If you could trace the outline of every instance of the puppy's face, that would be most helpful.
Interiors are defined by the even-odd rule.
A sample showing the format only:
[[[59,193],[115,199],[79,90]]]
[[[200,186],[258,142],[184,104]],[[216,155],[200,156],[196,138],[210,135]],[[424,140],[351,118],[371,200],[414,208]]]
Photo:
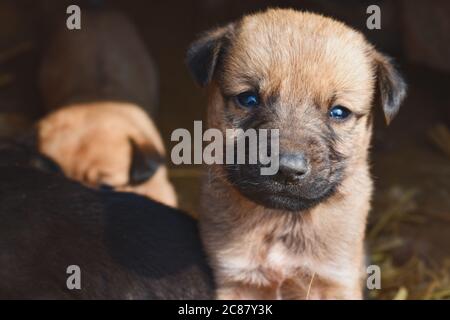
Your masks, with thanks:
[[[244,195],[254,201],[268,207],[293,211],[303,210],[313,206],[336,192],[342,180],[366,161],[371,129],[371,106],[376,86],[380,89],[380,97],[387,120],[390,121],[397,111],[405,91],[404,83],[385,57],[374,50],[361,34],[336,21],[317,15],[289,10],[270,10],[264,13],[245,17],[240,21],[209,33],[193,45],[188,53],[188,63],[195,78],[202,85],[210,84],[209,125],[223,130],[232,128],[279,129],[279,142],[280,166],[277,174],[270,176],[260,175],[259,165],[229,165],[223,167],[230,182]]]

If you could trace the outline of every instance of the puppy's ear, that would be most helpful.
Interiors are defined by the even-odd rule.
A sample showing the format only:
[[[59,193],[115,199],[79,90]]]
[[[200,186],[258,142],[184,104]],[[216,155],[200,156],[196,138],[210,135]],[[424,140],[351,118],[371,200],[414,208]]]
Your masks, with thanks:
[[[219,59],[225,48],[226,44],[234,30],[234,24],[232,23],[226,26],[207,32],[196,41],[191,44],[187,52],[186,61],[188,68],[194,79],[200,86],[204,87],[211,81]]]
[[[133,186],[141,184],[145,182],[151,178],[156,172],[160,166],[164,164],[164,159],[152,146],[148,145],[138,145],[134,140],[130,139],[129,141],[131,144],[132,149],[131,162],[129,173],[129,184]]]
[[[389,124],[395,116],[399,110],[400,106],[406,95],[407,86],[403,78],[393,65],[390,58],[376,51],[374,53],[374,60],[376,76],[377,86],[379,93],[380,100],[384,113],[387,124]]]

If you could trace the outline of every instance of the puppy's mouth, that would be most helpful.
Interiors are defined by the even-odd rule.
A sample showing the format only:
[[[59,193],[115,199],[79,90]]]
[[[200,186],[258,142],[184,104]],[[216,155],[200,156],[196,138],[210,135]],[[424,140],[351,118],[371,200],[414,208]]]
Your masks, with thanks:
[[[264,207],[278,210],[294,212],[301,212],[312,208],[335,194],[342,179],[342,174],[341,170],[324,170],[323,174],[312,175],[306,179],[296,183],[292,183],[281,181],[275,176],[262,176],[258,174],[260,167],[257,165],[227,165],[225,168],[228,182],[241,194],[250,200]]]

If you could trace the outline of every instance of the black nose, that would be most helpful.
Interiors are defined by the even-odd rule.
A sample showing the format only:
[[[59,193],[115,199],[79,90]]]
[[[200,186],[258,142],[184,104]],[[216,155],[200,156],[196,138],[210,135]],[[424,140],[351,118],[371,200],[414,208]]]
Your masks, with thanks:
[[[304,154],[299,153],[297,154],[288,154],[280,155],[279,166],[279,173],[283,179],[288,182],[296,182],[303,178],[308,174],[310,170],[308,161]]]

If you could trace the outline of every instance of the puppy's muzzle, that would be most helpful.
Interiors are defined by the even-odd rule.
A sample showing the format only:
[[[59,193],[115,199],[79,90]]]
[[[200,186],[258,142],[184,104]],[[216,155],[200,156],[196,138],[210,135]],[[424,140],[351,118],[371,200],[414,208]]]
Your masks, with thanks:
[[[279,170],[275,178],[280,182],[288,184],[294,184],[298,183],[307,178],[311,170],[307,157],[302,153],[295,154],[284,154],[280,155],[279,164]]]

